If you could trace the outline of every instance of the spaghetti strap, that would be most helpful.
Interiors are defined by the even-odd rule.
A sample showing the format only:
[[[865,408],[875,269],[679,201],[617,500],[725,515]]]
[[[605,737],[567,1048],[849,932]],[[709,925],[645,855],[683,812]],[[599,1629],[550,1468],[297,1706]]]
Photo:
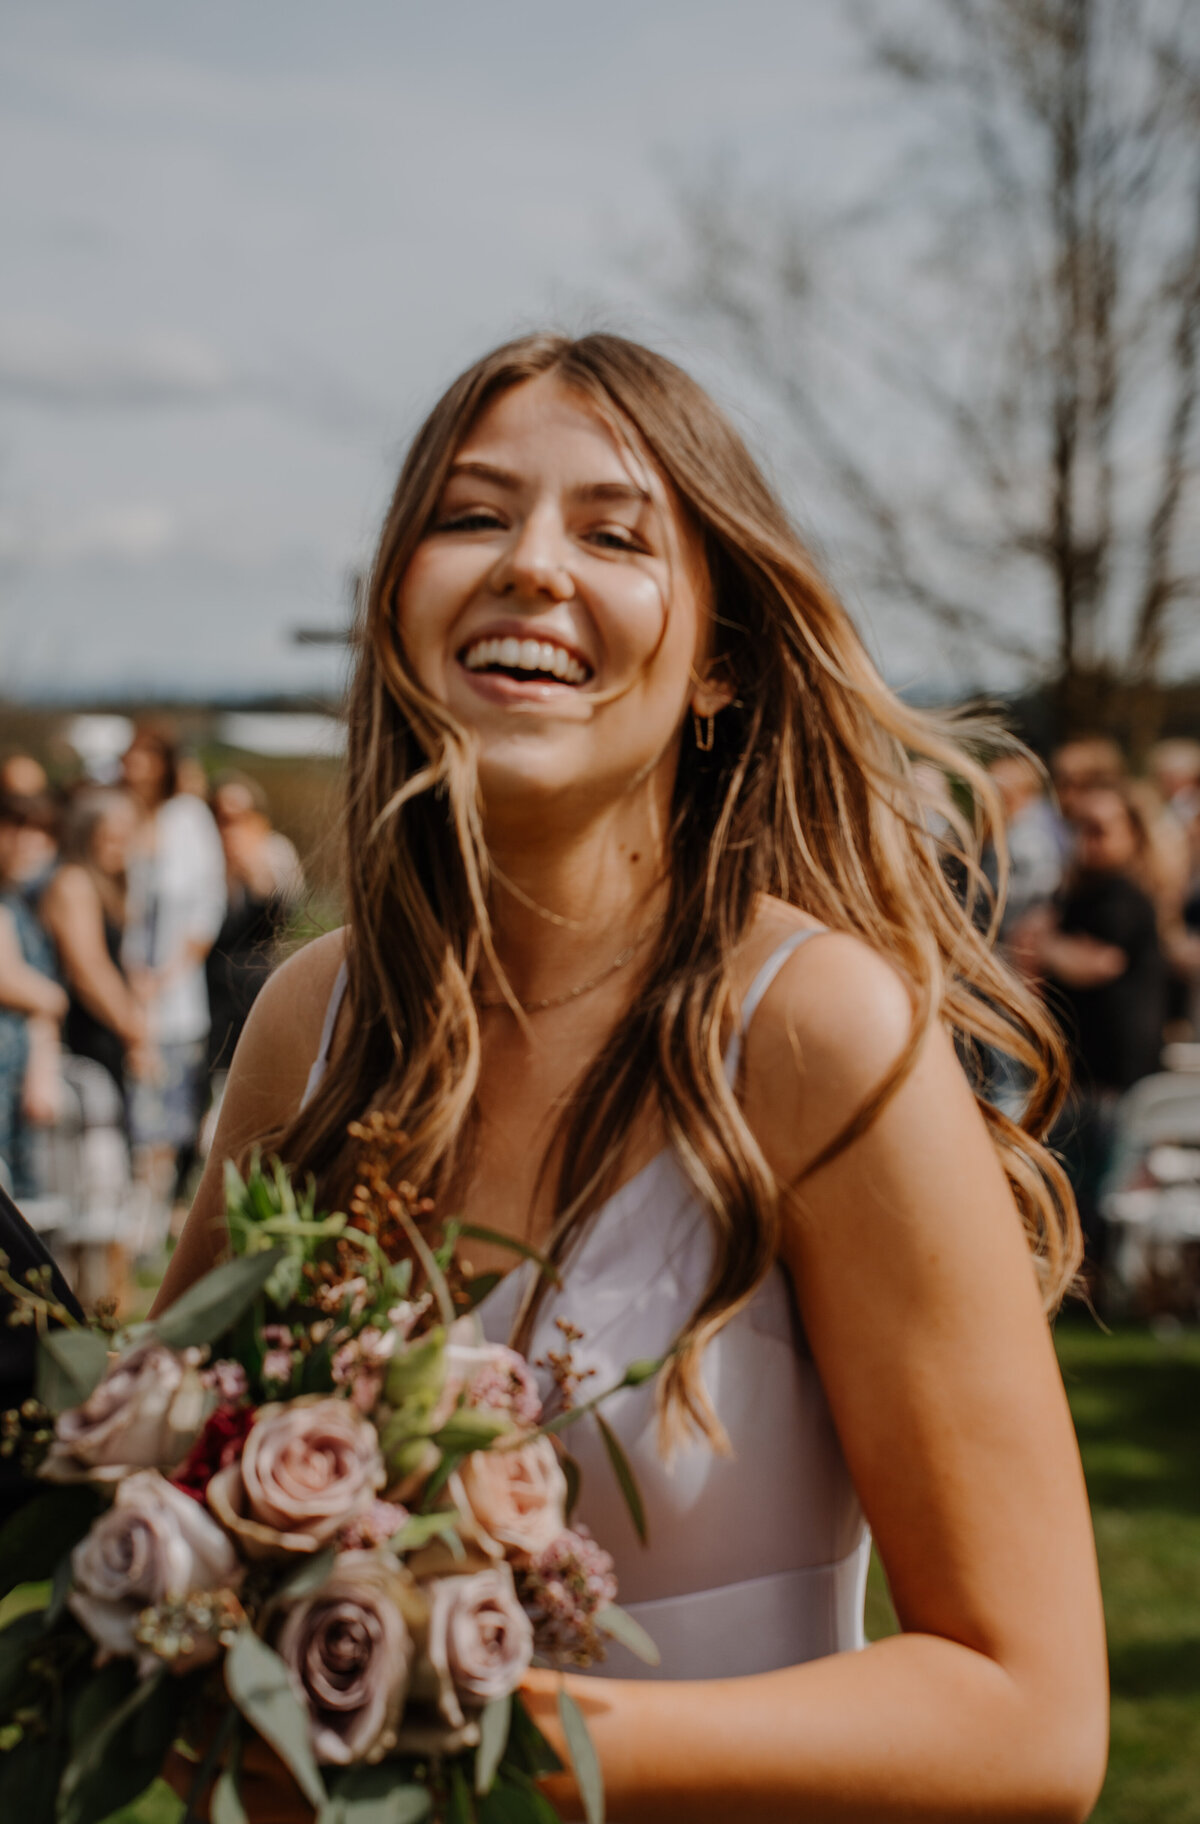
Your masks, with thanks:
[[[337,1019],[346,992],[348,980],[348,963],[343,959],[337,973],[326,1009],[319,1048],[310,1070],[301,1105],[306,1106],[321,1083],[327,1067]]]
[[[739,1066],[743,1040],[760,1003],[789,957],[809,939],[827,933],[829,927],[817,926],[792,933],[770,955],[756,974],[742,1002],[736,1026],[725,1056],[725,1066],[728,1080],[731,1085],[735,1083]]]

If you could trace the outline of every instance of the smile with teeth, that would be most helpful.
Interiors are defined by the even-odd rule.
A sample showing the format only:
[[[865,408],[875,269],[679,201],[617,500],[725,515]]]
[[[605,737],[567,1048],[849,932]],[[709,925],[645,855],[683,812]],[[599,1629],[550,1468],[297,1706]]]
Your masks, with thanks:
[[[544,640],[508,638],[484,638],[472,642],[461,655],[461,662],[471,672],[498,671],[535,676],[545,676],[570,685],[584,684],[591,674],[585,666],[563,647]]]

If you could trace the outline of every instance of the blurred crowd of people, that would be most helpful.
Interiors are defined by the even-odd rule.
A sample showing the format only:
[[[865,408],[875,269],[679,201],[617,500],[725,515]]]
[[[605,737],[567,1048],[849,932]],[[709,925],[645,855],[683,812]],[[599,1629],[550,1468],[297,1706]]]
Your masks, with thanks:
[[[305,889],[301,865],[292,842],[273,828],[263,788],[250,776],[226,771],[212,779],[159,728],[136,728],[112,780],[83,779],[68,791],[55,791],[38,760],[21,752],[0,761],[0,1183],[36,1213],[40,1201],[71,1206],[68,1222],[79,1236],[114,1245],[166,1212],[187,1188],[207,1107],[220,1088],[241,1027],[275,959],[277,943]]]
[[[1072,740],[1052,753],[1050,764],[1051,795],[1038,768],[1024,756],[1004,756],[991,768],[1005,811],[1010,878],[999,938],[1016,967],[1039,986],[1065,1035],[1072,1057],[1073,1096],[1055,1139],[1072,1177],[1093,1262],[1102,1263],[1106,1245],[1101,1200],[1113,1149],[1119,1100],[1137,1082],[1160,1071],[1167,1041],[1200,1041],[1200,741],[1163,741],[1150,753],[1144,777],[1131,777],[1121,748],[1104,737]]]

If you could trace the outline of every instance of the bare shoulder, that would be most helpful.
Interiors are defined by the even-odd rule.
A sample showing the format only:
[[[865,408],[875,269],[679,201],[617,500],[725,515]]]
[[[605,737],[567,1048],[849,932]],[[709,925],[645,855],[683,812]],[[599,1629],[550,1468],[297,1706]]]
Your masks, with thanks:
[[[763,961],[792,934],[810,930],[813,935],[790,953],[761,1000],[746,1034],[741,1092],[747,1116],[776,1171],[789,1180],[818,1154],[872,1094],[902,1055],[913,1030],[914,1004],[911,987],[889,961],[856,935],[828,930],[792,908],[767,899],[757,921],[752,943]]]
[[[298,1108],[311,1066],[319,1049],[325,1014],[346,946],[343,929],[323,935],[292,955],[274,971],[255,1002],[235,1053],[227,1098],[238,1127],[264,1131],[289,1121]]]

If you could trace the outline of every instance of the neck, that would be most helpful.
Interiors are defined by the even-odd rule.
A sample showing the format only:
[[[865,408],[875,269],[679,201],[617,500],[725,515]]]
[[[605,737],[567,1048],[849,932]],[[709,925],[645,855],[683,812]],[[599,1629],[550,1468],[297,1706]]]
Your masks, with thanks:
[[[565,835],[560,829],[540,837],[490,842],[494,868],[491,913],[496,950],[517,999],[527,1003],[565,995],[619,957],[662,915],[667,901],[665,823],[656,816],[630,814],[634,807],[625,806]],[[489,998],[495,994],[495,985],[486,969],[480,986]]]

